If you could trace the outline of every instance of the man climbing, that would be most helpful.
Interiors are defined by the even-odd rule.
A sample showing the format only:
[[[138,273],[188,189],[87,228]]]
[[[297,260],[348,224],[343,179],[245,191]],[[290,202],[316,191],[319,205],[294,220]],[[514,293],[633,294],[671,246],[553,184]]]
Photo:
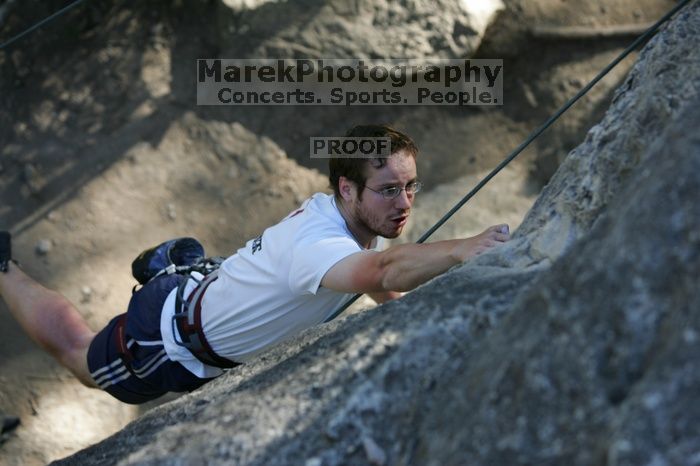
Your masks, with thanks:
[[[47,289],[23,273],[11,257],[9,235],[0,240],[0,294],[12,314],[32,339],[70,370],[85,386],[102,388],[126,403],[142,403],[172,391],[191,391],[223,373],[224,369],[244,363],[274,345],[326,319],[355,293],[367,293],[379,303],[393,299],[464,261],[509,239],[508,225],[494,225],[475,237],[422,244],[404,244],[381,250],[381,238],[398,238],[408,219],[415,196],[421,187],[416,172],[417,147],[409,137],[387,126],[366,125],[353,128],[346,136],[390,138],[390,157],[329,159],[330,181],[334,195],[315,194],[279,223],[270,227],[223,262],[190,259],[188,255],[200,256],[196,241],[189,239],[168,242],[145,252],[134,262],[133,273],[145,285],[133,294],[126,313],[116,317],[98,334],[90,329],[74,306],[61,294]],[[154,259],[168,259],[154,270]]]

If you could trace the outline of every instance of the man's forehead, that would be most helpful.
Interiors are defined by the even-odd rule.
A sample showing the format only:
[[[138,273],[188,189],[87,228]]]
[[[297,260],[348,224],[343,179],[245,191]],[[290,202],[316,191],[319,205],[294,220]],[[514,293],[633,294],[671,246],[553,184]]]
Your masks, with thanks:
[[[403,150],[395,153],[386,159],[386,164],[380,168],[374,167],[370,162],[369,166],[371,167],[368,174],[367,181],[379,181],[383,183],[400,182],[405,182],[415,178],[417,170],[415,159],[409,152]]]

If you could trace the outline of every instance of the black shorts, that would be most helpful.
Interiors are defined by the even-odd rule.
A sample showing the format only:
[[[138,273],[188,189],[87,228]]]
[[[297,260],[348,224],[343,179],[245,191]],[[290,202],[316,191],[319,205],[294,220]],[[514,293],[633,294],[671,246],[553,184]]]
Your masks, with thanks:
[[[144,403],[159,397],[168,392],[178,392],[191,391],[211,380],[197,377],[178,362],[170,360],[164,348],[160,328],[161,313],[164,302],[171,291],[188,277],[174,274],[156,278],[134,293],[130,301],[127,312],[116,317],[101,331],[97,334],[91,343],[88,353],[88,366],[91,375],[99,387],[121,401],[132,404]],[[124,333],[122,340],[118,334],[122,328]],[[128,351],[124,351],[125,345]]]

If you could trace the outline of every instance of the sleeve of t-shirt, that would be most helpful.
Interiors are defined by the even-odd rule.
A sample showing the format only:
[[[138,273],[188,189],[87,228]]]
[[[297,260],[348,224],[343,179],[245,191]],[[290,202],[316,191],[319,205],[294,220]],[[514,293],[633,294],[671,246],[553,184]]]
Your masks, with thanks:
[[[350,255],[363,250],[350,238],[342,236],[335,236],[295,247],[292,253],[292,262],[289,277],[289,286],[292,292],[299,294],[316,294],[320,285],[322,278],[331,267],[341,260]]]

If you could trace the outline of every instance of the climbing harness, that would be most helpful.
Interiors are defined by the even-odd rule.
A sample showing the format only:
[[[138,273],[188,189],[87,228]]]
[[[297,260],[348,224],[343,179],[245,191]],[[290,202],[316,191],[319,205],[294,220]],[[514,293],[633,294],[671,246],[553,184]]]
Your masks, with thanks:
[[[649,28],[634,41],[573,97],[568,100],[565,104],[540,126],[536,129],[495,168],[453,207],[433,226],[417,240],[418,245],[423,243],[497,174],[511,162],[534,140],[539,136],[565,112],[639,45],[653,35],[658,29],[663,24],[692,0],[682,0],[673,8]],[[362,294],[356,294],[346,303],[330,315],[324,322],[328,322],[336,318],[358,299]]]
[[[235,367],[239,364],[217,355],[210,346],[203,332],[201,317],[201,304],[204,293],[208,286],[218,278],[218,270],[224,259],[223,257],[205,257],[204,249],[200,242],[190,236],[167,241],[144,251],[132,262],[132,274],[140,284],[144,285],[164,275],[178,274],[186,277],[177,288],[175,310],[171,323],[175,343],[186,348],[203,363],[218,367],[227,368]],[[185,298],[185,289],[190,280],[197,282],[196,288]]]
[[[227,368],[235,367],[241,364],[217,355],[208,342],[203,332],[201,316],[201,306],[204,293],[210,284],[218,279],[218,267],[200,280],[191,276],[190,279],[198,281],[197,287],[190,293],[188,298],[184,299],[184,293],[188,280],[184,280],[177,289],[176,302],[176,311],[171,320],[171,324],[176,344],[187,348],[197,359],[206,364],[216,367]],[[179,333],[181,341],[176,338]]]

